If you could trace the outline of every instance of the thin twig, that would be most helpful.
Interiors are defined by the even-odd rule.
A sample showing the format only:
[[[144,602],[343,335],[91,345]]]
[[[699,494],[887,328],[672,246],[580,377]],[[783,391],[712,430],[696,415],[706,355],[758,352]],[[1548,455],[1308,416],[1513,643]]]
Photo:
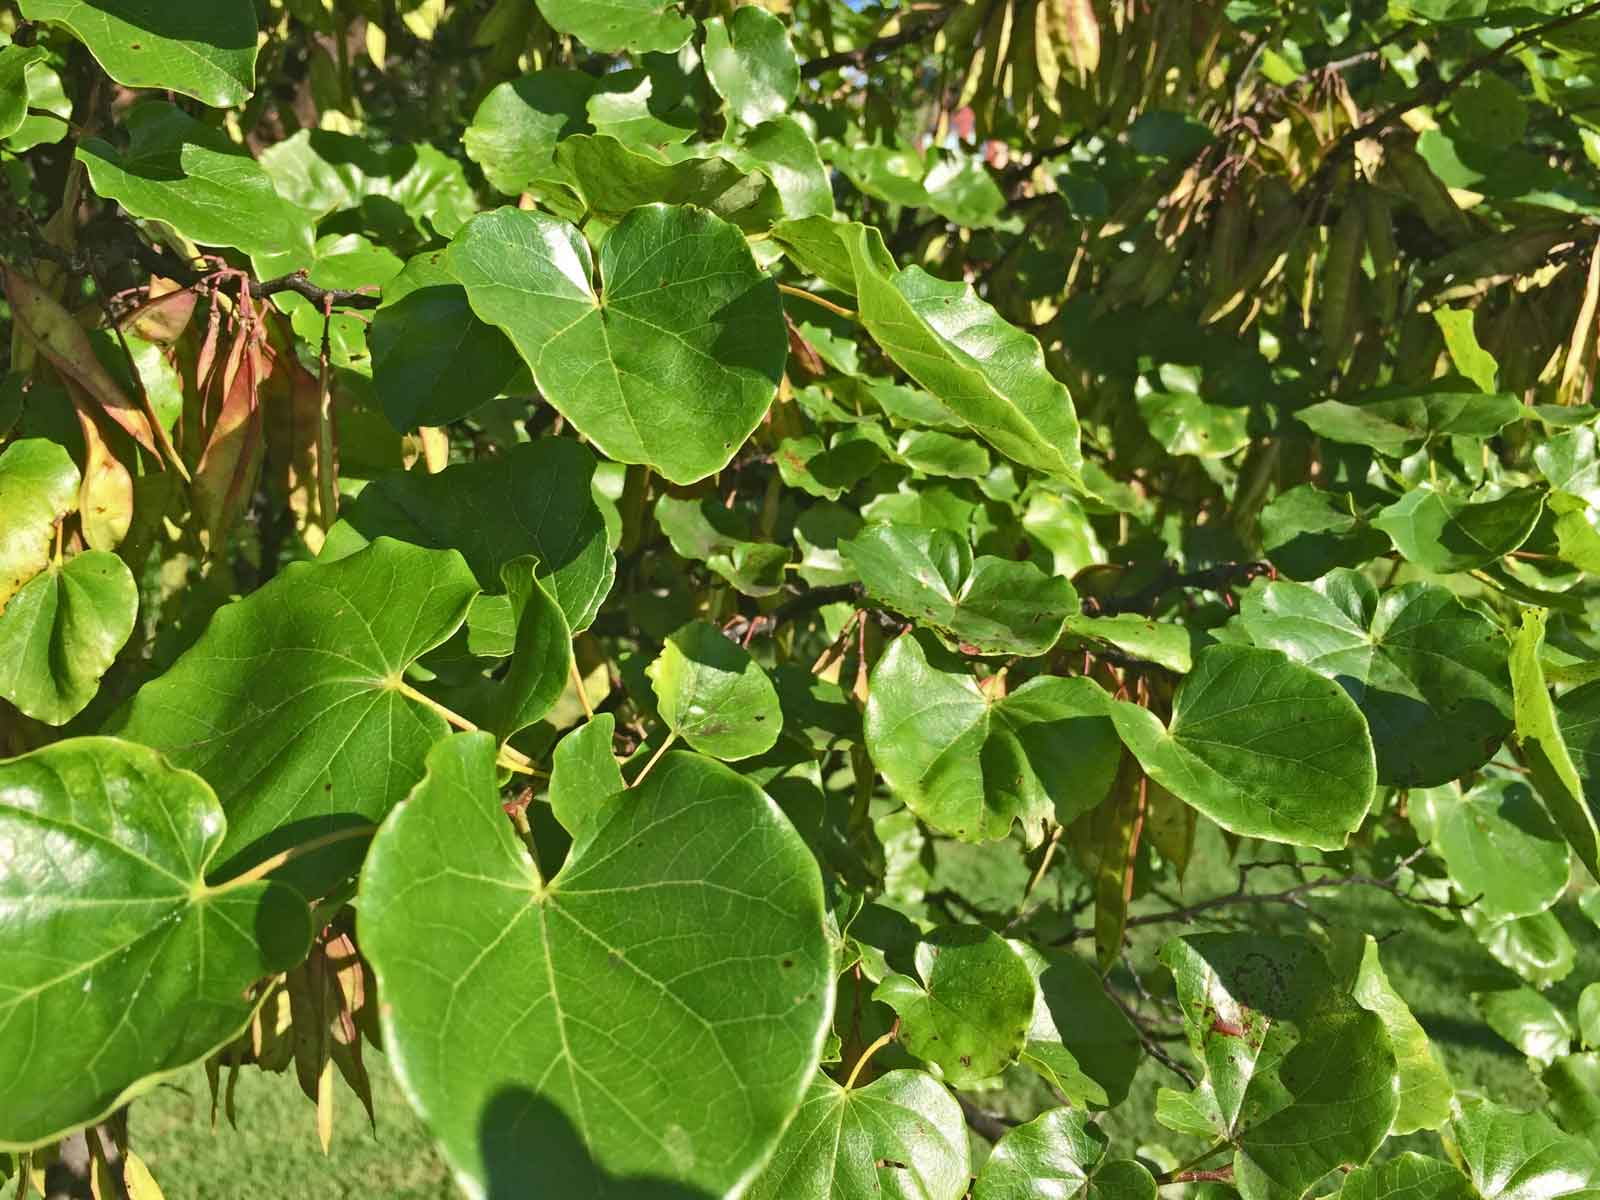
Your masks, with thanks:
[[[848,319],[855,320],[858,315],[855,311],[836,304],[816,294],[805,289],[785,284],[778,284],[778,290],[783,294],[806,300],[835,314]]]
[[[951,6],[928,20],[905,28],[894,34],[878,38],[861,47],[815,58],[801,65],[800,74],[802,78],[810,79],[842,67],[852,66],[863,70],[870,62],[885,56],[902,47],[932,36],[941,28],[955,8]]]

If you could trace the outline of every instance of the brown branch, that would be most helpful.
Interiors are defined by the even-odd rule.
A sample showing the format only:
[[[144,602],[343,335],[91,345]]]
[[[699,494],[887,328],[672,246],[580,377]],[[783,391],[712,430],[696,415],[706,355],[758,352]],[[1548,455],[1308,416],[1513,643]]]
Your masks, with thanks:
[[[1226,594],[1231,587],[1249,582],[1260,576],[1275,577],[1275,570],[1268,562],[1255,561],[1251,562],[1230,562],[1182,574],[1174,564],[1166,563],[1156,579],[1139,591],[1123,597],[1084,598],[1083,612],[1093,617],[1131,613],[1147,614],[1153,611],[1162,597],[1168,592],[1179,589],[1197,588]]]
[[[1181,1170],[1160,1175],[1155,1179],[1159,1187],[1171,1184],[1195,1182],[1220,1182],[1231,1183],[1234,1178],[1234,1167],[1230,1164],[1216,1169]]]
[[[976,1132],[990,1142],[996,1142],[1019,1123],[1014,1120],[983,1109],[974,1104],[958,1091],[955,1095],[962,1110],[966,1123]]]
[[[902,29],[897,33],[876,39],[861,47],[812,59],[801,65],[800,72],[802,78],[813,78],[839,68],[850,66],[863,69],[872,61],[881,58],[906,45],[920,41],[937,33],[954,10],[953,7],[923,22]]]

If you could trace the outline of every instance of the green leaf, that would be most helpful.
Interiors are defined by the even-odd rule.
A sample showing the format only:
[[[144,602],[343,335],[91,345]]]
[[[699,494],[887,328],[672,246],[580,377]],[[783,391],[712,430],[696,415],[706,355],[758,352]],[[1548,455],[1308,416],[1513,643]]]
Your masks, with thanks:
[[[1007,1132],[995,1146],[973,1186],[973,1200],[1076,1200],[1154,1200],[1157,1194],[1156,1182],[1144,1165],[1129,1159],[1107,1159],[1108,1139],[1100,1129],[1089,1123],[1082,1112],[1057,1107]]]
[[[1192,667],[1193,639],[1189,629],[1183,625],[1161,622],[1133,613],[1096,617],[1070,615],[1065,626],[1068,638],[1083,642],[1107,645],[1132,657],[1155,663],[1179,674],[1186,674]]]
[[[548,800],[558,822],[574,837],[578,837],[590,819],[625,789],[626,785],[614,753],[615,717],[610,713],[600,713],[561,740],[553,752],[548,794]]]
[[[1078,486],[1081,464],[1078,421],[1068,389],[1048,372],[1038,340],[1006,322],[965,283],[943,281],[916,267],[897,269],[876,228],[841,224],[836,235],[843,241],[854,277],[861,324],[898,366],[941,401],[973,431],[1013,461]]]
[[[38,146],[59,143],[67,137],[69,131],[66,122],[41,114],[50,113],[59,118],[70,118],[73,104],[66,95],[60,75],[42,58],[25,66],[26,106],[39,112],[23,116],[21,123],[5,141],[8,148],[19,154]]]
[[[1249,591],[1242,600],[1240,622],[1255,644],[1277,649],[1344,687],[1360,708],[1373,734],[1380,783],[1402,787],[1436,786],[1474,770],[1490,759],[1513,726],[1506,641],[1495,624],[1439,586],[1415,582],[1382,592],[1358,571],[1337,569],[1309,586],[1281,580]]]
[[[1020,941],[1009,942],[1034,975],[1037,991],[1033,1018],[1021,1060],[1075,1104],[1112,1108],[1124,1103],[1144,1053],[1138,1030],[1106,992],[1098,971],[1081,957],[1064,950],[1039,949]]]
[[[525,369],[513,345],[502,331],[481,321],[473,312],[466,293],[450,269],[446,253],[431,250],[410,260],[400,274],[384,286],[383,302],[372,317],[370,333],[373,385],[385,415],[395,428],[404,432],[423,426],[442,425],[460,419],[510,388]]]
[[[1489,438],[1526,415],[1519,399],[1506,393],[1431,392],[1396,396],[1354,404],[1333,400],[1322,401],[1295,412],[1295,417],[1320,436],[1336,442],[1363,445],[1393,457],[1403,457],[1431,438],[1447,436]]]
[[[1195,655],[1194,668],[1177,690],[1168,728],[1147,710],[1122,702],[1109,706],[1122,738],[1152,779],[1228,830],[1238,834],[1327,849],[1340,848],[1366,815],[1376,784],[1374,753],[1366,722],[1343,688],[1272,649],[1216,644]]]
[[[1399,1080],[1397,1109],[1390,1132],[1395,1135],[1438,1129],[1450,1119],[1455,1091],[1450,1076],[1434,1051],[1430,1041],[1403,998],[1394,990],[1380,961],[1377,940],[1368,934],[1363,940],[1363,952],[1352,994],[1357,1003],[1381,1019],[1396,1057]]]
[[[62,725],[83,709],[98,691],[101,678],[130,636],[138,609],[138,589],[130,570],[114,553],[88,550],[71,558],[62,566],[50,565],[13,596],[0,615],[0,695],[27,715],[51,725]]]
[[[1577,1010],[1578,1025],[1583,1045],[1591,1049],[1600,1048],[1600,983],[1594,983],[1587,986],[1580,995]]]
[[[122,717],[118,734],[158,749],[175,765],[195,771],[216,789],[230,826],[217,851],[223,871],[237,870],[317,835],[380,819],[421,776],[427,748],[449,730],[444,718],[400,690],[406,668],[459,629],[478,587],[461,556],[383,539],[337,563],[292,563],[255,592],[218,610],[198,640],[164,673],[141,688]],[[360,858],[344,843],[298,860],[280,875],[313,895],[322,895],[352,870]]]
[[[666,755],[643,784],[595,809],[558,875],[543,883],[496,801],[494,741],[485,734],[459,734],[433,748],[425,778],[379,830],[361,877],[359,933],[383,994],[383,1044],[411,1103],[428,1124],[464,1188],[474,1195],[640,1195],[672,1183],[712,1195],[735,1189],[764,1163],[814,1075],[832,1007],[833,975],[818,868],[798,835],[761,790],[714,762],[684,753]]]
[[[1488,915],[1503,917],[1530,916],[1550,908],[1566,889],[1569,876],[1569,847],[1530,787],[1519,779],[1500,777],[1483,778],[1466,792],[1456,783],[1413,793],[1411,800],[1414,823],[1426,831],[1426,840],[1443,859],[1456,888]]]
[[[675,51],[685,43],[694,31],[694,22],[681,14],[673,0],[606,0],[602,4],[591,0],[536,0],[539,11],[556,31],[577,37],[591,50],[603,53],[619,51]]]
[[[782,588],[784,565],[791,557],[788,547],[754,540],[741,513],[729,510],[713,499],[682,499],[664,494],[657,502],[654,515],[676,553],[685,558],[706,563],[709,568],[745,595],[760,597],[775,595]]]
[[[1029,968],[1004,940],[987,929],[969,924],[937,927],[916,944],[914,959],[920,981],[901,974],[890,974],[874,989],[873,998],[889,1005],[901,1019],[900,1040],[910,1053],[937,1066],[948,1083],[961,1088],[997,1075],[1017,1059],[1024,1046],[1033,1015],[1035,987]]]
[[[194,774],[172,768],[150,749],[109,738],[69,739],[0,763],[0,845],[6,846],[6,871],[0,875],[0,957],[7,963],[0,1005],[0,1148],[23,1149],[53,1142],[72,1129],[99,1120],[160,1080],[230,1042],[247,1024],[258,1002],[252,985],[301,961],[312,933],[306,905],[294,891],[274,881],[208,886],[205,877],[225,837],[225,820],[212,790]]]
[[[1457,370],[1475,383],[1483,393],[1490,394],[1497,391],[1498,364],[1494,357],[1479,344],[1474,328],[1474,311],[1470,309],[1437,308],[1432,314],[1442,333],[1448,353]]]
[[[46,57],[43,47],[25,47],[13,44],[0,46],[0,139],[8,138],[20,128],[28,116],[29,94],[27,78],[28,68]]]
[[[919,638],[907,634],[893,642],[872,671],[864,725],[865,742],[872,760],[895,796],[933,828],[969,842],[1004,837],[1020,819],[1031,843],[1042,837],[1042,822],[1052,818],[1063,826],[1100,802],[1110,789],[1120,758],[1119,742],[1106,714],[1105,695],[1089,679],[1048,677],[1031,680],[1004,698],[981,686],[968,670],[930,655]]]
[[[658,711],[670,729],[699,751],[730,762],[765,753],[775,745],[784,721],[777,694],[769,677],[747,652],[710,623],[693,623],[674,632],[647,671],[655,692]]]
[[[1382,1020],[1341,990],[1323,958],[1309,942],[1245,934],[1201,934],[1171,940],[1160,955],[1173,974],[1190,1046],[1207,1073],[1190,1099],[1209,1120],[1216,1135],[1235,1144],[1235,1183],[1245,1200],[1302,1196],[1331,1169],[1364,1162],[1387,1136],[1398,1109],[1397,1062]]]
[[[616,567],[603,516],[591,490],[597,463],[592,452],[572,439],[548,437],[512,446],[494,457],[453,465],[438,473],[394,472],[376,478],[342,511],[339,524],[330,532],[322,558],[329,561],[347,556],[378,537],[390,537],[420,546],[460,552],[482,588],[499,592],[504,565],[525,554],[538,558],[538,577],[555,599],[573,634],[587,629],[613,585]]]
[[[124,118],[131,139],[123,152],[98,137],[82,141],[76,155],[85,165],[96,194],[116,202],[136,217],[162,221],[201,245],[237,248],[247,254],[283,254],[308,266],[314,258],[311,217],[278,194],[263,167],[217,132],[165,101],[141,101]]]
[[[399,240],[418,245],[435,234],[451,238],[479,208],[460,163],[431,145],[381,142],[360,136],[319,129],[301,131],[263,150],[260,161],[280,195],[319,219],[342,210],[357,210],[360,216]],[[393,212],[396,207],[407,220],[397,221]]]
[[[791,1200],[796,1197],[827,1197],[831,1200],[876,1200],[890,1196],[913,1197],[917,1200],[961,1200],[970,1182],[967,1133],[961,1108],[946,1088],[922,1071],[897,1069],[860,1088],[845,1089],[819,1072],[769,1164],[746,1195],[749,1200]]]
[[[1584,1200],[1600,1195],[1600,1160],[1591,1144],[1563,1133],[1542,1113],[1519,1113],[1482,1099],[1466,1104],[1452,1126],[1455,1141],[1474,1188],[1481,1200],[1561,1200],[1564,1196]]]
[[[1473,993],[1473,1003],[1490,1028],[1543,1068],[1570,1051],[1573,1033],[1566,1019],[1548,998],[1528,987],[1513,987]]]
[[[813,435],[785,438],[773,456],[785,485],[818,497],[836,500],[884,462],[883,452],[872,438],[848,435],[853,431],[848,428],[833,437],[831,446],[825,447],[821,438]]]
[[[566,68],[547,68],[496,85],[482,101],[462,137],[467,156],[480,165],[491,186],[511,197],[548,188],[556,175],[553,154],[562,137],[593,130],[586,109],[599,84],[592,75]]]
[[[598,274],[604,290],[596,291],[588,246],[574,227],[534,213],[507,208],[474,218],[451,246],[450,261],[479,317],[507,331],[548,400],[607,456],[618,461],[649,464],[674,483],[691,483],[724,467],[760,421],[776,391],[787,353],[787,337],[775,283],[759,271],[739,230],[704,211],[656,205],[634,210],[609,234],[599,255]]]
[[[729,158],[716,155],[665,160],[652,153],[641,153],[610,136],[579,134],[564,138],[555,151],[556,167],[573,182],[588,211],[612,221],[639,207],[655,204],[698,206],[750,233],[765,231],[782,215],[782,203],[774,184],[766,174],[748,171]]]
[[[933,430],[919,430],[903,432],[895,443],[895,452],[900,461],[921,474],[959,478],[981,479],[990,472],[989,454],[981,445],[969,439]]]
[[[1079,612],[1077,593],[1066,579],[1047,575],[1034,565],[985,556],[974,557],[965,539],[945,531],[911,528],[890,524],[870,524],[853,538],[840,543],[840,553],[855,568],[870,596],[938,634],[947,645],[968,654],[1043,655],[1059,640],[1068,616]]]
[[[1591,505],[1600,504],[1600,455],[1597,451],[1595,429],[1591,424],[1564,431],[1538,444],[1533,451],[1534,462],[1553,490],[1577,496]]]
[[[570,630],[557,600],[536,576],[537,559],[529,554],[512,560],[500,569],[516,630],[511,662],[502,679],[491,683],[487,692],[486,719],[481,723],[504,741],[549,713],[566,689],[574,667]]]
[[[1509,662],[1513,686],[1516,737],[1541,800],[1590,874],[1600,879],[1600,833],[1577,762],[1584,761],[1586,771],[1594,757],[1586,748],[1600,743],[1585,719],[1589,698],[1600,697],[1600,690],[1579,689],[1565,699],[1566,714],[1558,721],[1558,711],[1551,698],[1540,661],[1548,610],[1524,608],[1521,623],[1513,635]],[[1581,751],[1576,755],[1570,752],[1566,738],[1568,726]]]
[[[1576,961],[1576,949],[1557,916],[1550,910],[1529,917],[1501,918],[1482,913],[1472,906],[1462,911],[1463,921],[1493,958],[1536,987],[1545,988],[1564,979],[1571,973]]]
[[[1428,570],[1440,573],[1475,570],[1487,565],[1519,548],[1532,532],[1543,510],[1543,493],[1531,488],[1512,490],[1496,498],[1479,501],[1461,499],[1423,486],[1406,493],[1401,499],[1380,511],[1371,524],[1388,534],[1401,554],[1408,560]]]
[[[1206,458],[1224,458],[1249,444],[1248,410],[1206,403],[1197,395],[1180,392],[1153,392],[1138,398],[1138,410],[1152,436],[1170,455]]]
[[[1474,1194],[1465,1175],[1450,1163],[1408,1151],[1384,1162],[1356,1168],[1347,1174],[1337,1195],[1338,1200],[1474,1200]]]
[[[1587,1138],[1591,1146],[1600,1131],[1600,1054],[1590,1052],[1568,1055],[1558,1059],[1545,1070],[1541,1078],[1550,1098],[1550,1108],[1564,1129]]]
[[[69,454],[61,445],[43,438],[23,438],[11,443],[0,455],[0,510],[6,514],[5,526],[0,529],[0,613],[4,612],[11,598],[49,563],[56,523],[76,507],[80,475]]]
[[[248,0],[22,0],[22,14],[27,20],[59,23],[85,44],[108,76],[127,87],[172,90],[219,108],[242,104],[253,92],[258,43],[255,6]]]
[[[598,82],[585,110],[595,133],[608,134],[628,146],[651,151],[677,146],[695,134],[699,124],[700,107],[704,102],[702,77],[694,69],[700,64],[683,56],[652,53],[644,55],[640,67],[609,72]]]
[[[815,142],[804,126],[790,116],[779,116],[748,131],[739,145],[727,153],[745,171],[758,170],[771,179],[778,193],[785,215],[790,218],[831,217],[835,211],[831,184]]]
[[[725,101],[730,115],[747,126],[757,126],[786,112],[793,103],[799,86],[799,67],[785,27],[779,19],[755,5],[736,7],[728,19],[716,17],[706,22],[702,58],[711,85]]]
[[[1355,510],[1347,493],[1325,492],[1306,484],[1279,493],[1260,513],[1262,542],[1268,557],[1283,575],[1296,580],[1313,580],[1338,567],[1357,567],[1387,552],[1390,544],[1386,534],[1372,528]]]

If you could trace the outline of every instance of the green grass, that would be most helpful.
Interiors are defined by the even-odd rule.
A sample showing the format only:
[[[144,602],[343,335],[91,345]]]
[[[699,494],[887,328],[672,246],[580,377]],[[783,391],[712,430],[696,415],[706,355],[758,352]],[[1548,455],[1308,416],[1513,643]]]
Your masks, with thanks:
[[[131,1145],[146,1161],[169,1200],[258,1200],[315,1197],[319,1200],[434,1200],[459,1195],[421,1124],[408,1107],[382,1056],[369,1052],[377,1126],[375,1135],[357,1098],[341,1082],[336,1085],[335,1132],[330,1156],[324,1157],[317,1139],[314,1106],[300,1091],[292,1073],[271,1076],[251,1068],[241,1072],[235,1096],[238,1129],[221,1119],[215,1131],[210,1127],[210,1096],[204,1070],[198,1067],[134,1103],[130,1116]]]

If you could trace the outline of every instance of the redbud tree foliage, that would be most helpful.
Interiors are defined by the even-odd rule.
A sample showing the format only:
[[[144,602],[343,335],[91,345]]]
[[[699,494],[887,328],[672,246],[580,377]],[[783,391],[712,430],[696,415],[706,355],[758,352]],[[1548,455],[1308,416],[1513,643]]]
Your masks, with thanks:
[[[1600,4],[1540,0],[606,0],[10,0],[0,30],[0,1177],[22,1198],[65,1169],[101,1197],[161,1194],[138,1143],[141,1096],[203,1062],[224,1116],[240,1072],[304,1090],[308,1142],[361,1115],[377,1050],[465,1196],[786,1200],[1091,1198],[1549,1200],[1600,1194],[1600,677],[1600,460],[1593,403],[1600,321]],[[1516,1067],[1486,1076],[1463,1045]]]

